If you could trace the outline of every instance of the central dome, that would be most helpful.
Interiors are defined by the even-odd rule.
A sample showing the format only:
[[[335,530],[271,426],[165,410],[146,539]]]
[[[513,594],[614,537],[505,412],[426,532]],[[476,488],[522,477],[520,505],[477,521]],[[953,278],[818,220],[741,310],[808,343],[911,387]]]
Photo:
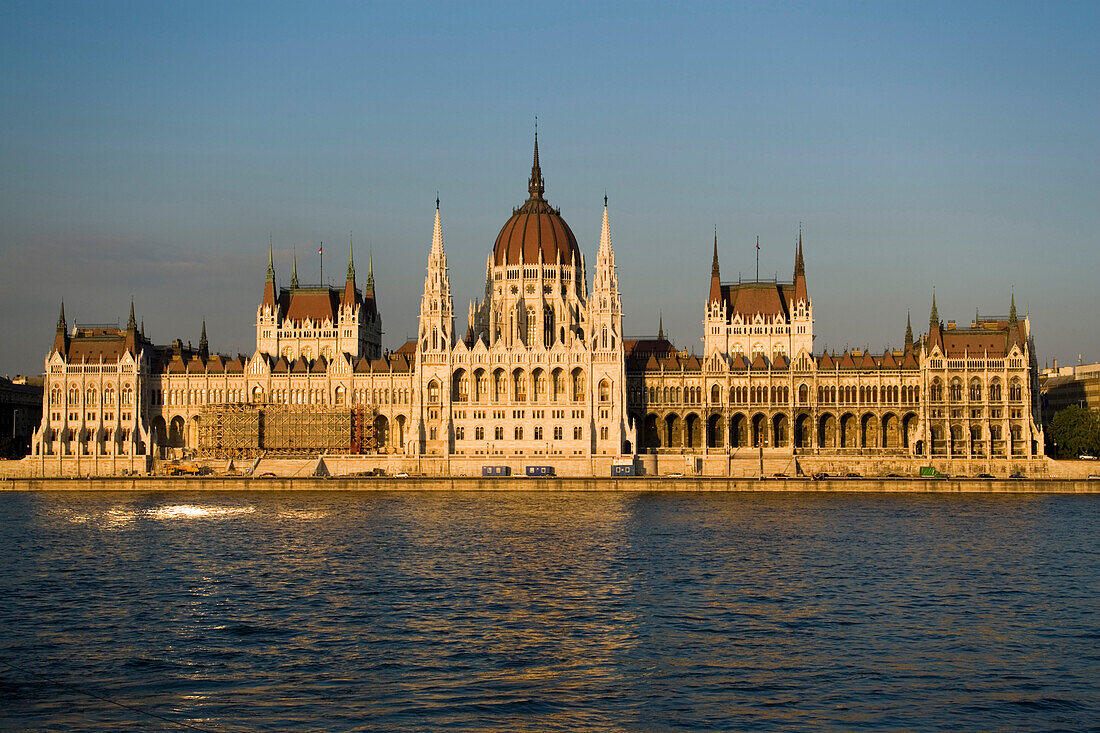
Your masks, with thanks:
[[[557,263],[559,256],[563,264],[570,264],[575,260],[579,264],[581,257],[576,238],[558,210],[553,208],[544,198],[544,184],[539,163],[537,137],[536,135],[532,173],[529,182],[529,198],[511,217],[503,226],[494,245],[493,260],[495,265],[516,265],[537,264],[541,261],[546,264]]]

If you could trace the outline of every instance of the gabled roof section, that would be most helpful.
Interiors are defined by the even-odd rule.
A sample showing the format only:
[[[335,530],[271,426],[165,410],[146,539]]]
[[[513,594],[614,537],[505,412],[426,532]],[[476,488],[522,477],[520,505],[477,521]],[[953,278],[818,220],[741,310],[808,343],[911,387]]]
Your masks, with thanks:
[[[354,366],[354,371],[357,373],[367,373],[371,371],[371,361],[365,356],[361,356]]]
[[[768,364],[763,354],[757,354],[753,361],[751,365],[751,370],[768,370]]]
[[[850,352],[846,350],[838,364],[838,368],[843,369],[848,369],[853,370],[859,368],[858,365]]]
[[[310,372],[316,374],[325,374],[327,371],[328,363],[325,357],[321,354],[313,363],[310,369]]]
[[[818,365],[818,369],[835,369],[837,365],[836,361],[827,351],[821,355]]]
[[[730,368],[734,370],[746,370],[749,368],[749,364],[743,354],[738,353],[731,359]]]
[[[772,362],[772,369],[787,369],[789,366],[789,362],[785,355],[781,353],[775,357]]]
[[[309,373],[309,364],[303,356],[299,355],[297,359],[293,363],[290,368],[291,373]]]
[[[739,315],[746,321],[759,314],[769,318],[780,316],[789,321],[789,304],[792,300],[795,285],[775,282],[741,282],[733,284],[725,284],[720,287],[730,315]]]
[[[272,373],[284,374],[289,373],[290,365],[285,356],[280,356],[272,368]]]
[[[338,322],[338,308],[342,291],[325,287],[313,288],[283,289],[280,294],[280,303],[286,306],[282,309],[286,319],[299,324],[309,318],[317,326],[325,321]]]

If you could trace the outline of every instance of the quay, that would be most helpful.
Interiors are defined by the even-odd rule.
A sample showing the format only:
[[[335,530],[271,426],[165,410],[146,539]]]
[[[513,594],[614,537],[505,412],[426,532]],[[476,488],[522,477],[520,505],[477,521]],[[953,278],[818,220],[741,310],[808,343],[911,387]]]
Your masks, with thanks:
[[[798,478],[650,477],[597,478],[593,477],[430,477],[426,476],[394,477],[288,477],[200,476],[174,477],[152,476],[37,478],[0,478],[0,491],[403,491],[642,492],[755,492],[888,493],[1045,494],[1100,494],[1100,479],[865,478],[861,479],[835,478],[816,480]]]

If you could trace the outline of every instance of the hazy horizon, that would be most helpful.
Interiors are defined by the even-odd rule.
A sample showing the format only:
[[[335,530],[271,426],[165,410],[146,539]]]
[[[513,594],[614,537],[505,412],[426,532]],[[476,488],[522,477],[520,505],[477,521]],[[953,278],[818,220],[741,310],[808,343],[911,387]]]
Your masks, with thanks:
[[[606,190],[628,337],[656,334],[659,314],[676,345],[698,353],[715,226],[724,281],[755,276],[755,240],[760,236],[760,275],[789,280],[801,224],[809,290],[815,306],[815,351],[900,346],[909,312],[916,334],[926,331],[933,287],[941,318],[967,326],[976,314],[1006,314],[1013,291],[1021,314],[1030,313],[1039,364],[1100,361],[1097,310],[1100,83],[1096,4],[562,5],[347,5],[6,3],[0,10],[0,309],[0,374],[38,374],[51,344],[61,299],[70,322],[126,322],[131,296],[152,340],[197,342],[204,317],[212,351],[252,354],[270,236],[280,285],[288,283],[293,250],[302,282],[319,280],[317,248],[324,241],[326,281],[342,283],[352,231],[360,285],[372,251],[386,349],[414,334],[438,190],[459,330],[465,331],[468,300],[482,295],[485,260],[502,225],[525,197],[535,114],[548,201],[562,210],[592,268]]]

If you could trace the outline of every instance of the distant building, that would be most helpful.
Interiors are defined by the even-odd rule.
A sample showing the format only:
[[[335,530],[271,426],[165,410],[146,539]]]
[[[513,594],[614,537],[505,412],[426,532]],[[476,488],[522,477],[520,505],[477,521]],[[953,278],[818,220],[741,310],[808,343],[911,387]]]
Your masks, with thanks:
[[[18,376],[13,379],[0,378],[0,457],[12,458],[27,455],[30,451],[32,436],[41,420],[43,400],[43,379],[39,377],[26,377]]]
[[[504,223],[486,260],[484,293],[469,304],[467,328],[457,329],[437,199],[416,338],[385,354],[372,267],[360,291],[351,250],[344,287],[300,285],[295,263],[288,287],[278,288],[270,244],[265,284],[256,315],[256,348],[250,356],[210,353],[204,325],[198,349],[179,340],[166,347],[149,343],[131,311],[127,327],[79,324],[69,330],[62,305],[53,347],[45,361],[47,383],[42,420],[32,448],[42,462],[70,457],[163,457],[190,454],[226,456],[318,452],[391,454],[467,462],[511,455],[565,461],[645,455],[768,456],[890,457],[924,462],[930,459],[1027,459],[1043,455],[1034,349],[1028,318],[1019,318],[1013,300],[1007,317],[977,317],[968,329],[940,321],[933,296],[928,332],[916,340],[908,323],[901,349],[814,353],[814,313],[799,234],[792,281],[721,281],[716,236],[703,315],[703,355],[677,350],[660,329],[656,339],[626,339],[606,196],[591,288],[582,249],[560,212],[546,201],[536,138],[527,199]]]
[[[1053,369],[1044,369],[1039,378],[1042,408],[1042,424],[1047,428],[1056,413],[1071,406],[1079,406],[1091,409],[1100,409],[1100,363],[1058,367],[1056,360]]]

